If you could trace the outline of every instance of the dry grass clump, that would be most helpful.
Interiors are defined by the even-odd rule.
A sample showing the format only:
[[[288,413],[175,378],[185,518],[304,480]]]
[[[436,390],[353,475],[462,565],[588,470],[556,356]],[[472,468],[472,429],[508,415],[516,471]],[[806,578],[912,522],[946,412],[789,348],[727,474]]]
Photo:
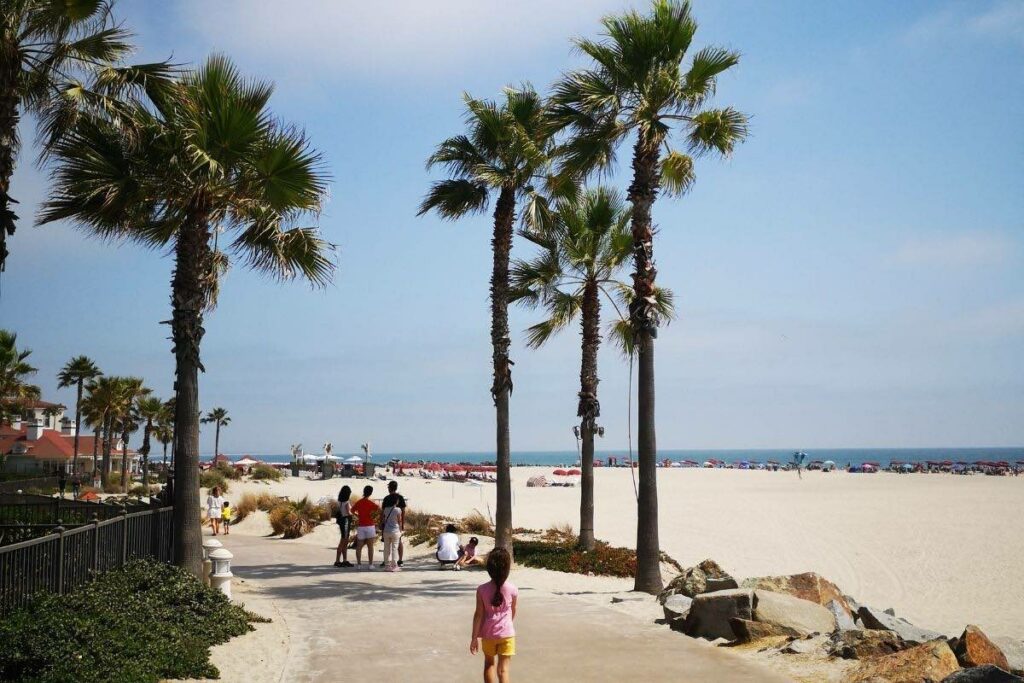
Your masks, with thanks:
[[[236,515],[234,519],[235,523],[242,521],[249,515],[258,510],[268,512],[274,508],[281,500],[279,497],[265,491],[257,493],[247,492],[243,494],[237,504],[234,506]]]
[[[251,478],[254,480],[280,481],[285,476],[280,470],[272,466],[262,463],[255,465],[251,471]]]
[[[494,524],[478,510],[474,510],[473,512],[463,518],[460,525],[461,531],[472,534],[494,536]]]
[[[270,510],[269,521],[274,534],[280,534],[286,539],[292,539],[299,538],[310,532],[322,521],[330,518],[329,510],[322,506],[313,504],[307,496],[298,501],[282,501]]]
[[[405,538],[413,546],[434,542],[439,534],[443,532],[445,525],[454,521],[441,516],[415,510],[408,507],[405,512]]]
[[[559,543],[576,543],[578,540],[578,536],[575,532],[571,524],[567,523],[553,525],[542,534],[543,539],[549,541]]]

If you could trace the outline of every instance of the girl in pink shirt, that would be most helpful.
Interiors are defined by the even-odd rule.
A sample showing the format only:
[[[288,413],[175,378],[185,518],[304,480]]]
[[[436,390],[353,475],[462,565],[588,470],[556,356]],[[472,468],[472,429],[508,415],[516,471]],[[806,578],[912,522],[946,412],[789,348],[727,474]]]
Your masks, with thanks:
[[[497,548],[488,555],[486,568],[491,580],[477,588],[476,595],[476,609],[474,614],[470,653],[476,655],[480,642],[485,657],[484,670],[485,683],[510,683],[509,671],[511,658],[515,653],[515,631],[513,623],[516,614],[518,590],[508,579],[511,562],[510,554],[503,548]]]

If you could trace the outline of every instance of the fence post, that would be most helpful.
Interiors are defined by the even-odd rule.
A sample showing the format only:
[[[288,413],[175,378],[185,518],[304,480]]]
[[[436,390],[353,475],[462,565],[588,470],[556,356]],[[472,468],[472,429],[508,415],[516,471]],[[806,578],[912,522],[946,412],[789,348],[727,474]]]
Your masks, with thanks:
[[[122,516],[121,520],[122,526],[122,532],[121,565],[122,567],[127,563],[128,540],[128,512],[126,506],[122,512]]]
[[[57,594],[62,595],[64,591],[64,561],[65,541],[64,536],[65,530],[61,523],[61,519],[57,520],[58,525],[55,530],[59,536],[57,546],[57,551],[55,556],[57,581]]]
[[[161,522],[159,509],[151,508],[149,512],[151,524],[150,525],[150,556],[158,561],[163,559],[160,555],[161,546],[160,541]]]
[[[92,517],[92,540],[92,557],[91,570],[93,574],[96,574],[98,570],[99,546],[99,521],[98,514],[94,513]]]

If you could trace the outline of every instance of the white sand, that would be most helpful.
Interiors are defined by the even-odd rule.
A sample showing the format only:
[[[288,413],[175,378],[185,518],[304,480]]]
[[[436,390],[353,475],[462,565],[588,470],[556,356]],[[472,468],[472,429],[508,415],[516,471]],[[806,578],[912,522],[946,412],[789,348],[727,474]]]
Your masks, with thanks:
[[[791,472],[685,469],[659,469],[660,536],[662,549],[686,566],[713,557],[738,579],[752,576],[817,571],[861,602],[881,608],[894,607],[898,614],[924,627],[958,635],[966,623],[976,623],[991,634],[1024,636],[1024,477],[823,473],[810,471],[800,480]],[[578,524],[579,488],[526,488],[527,477],[550,472],[550,468],[513,468],[514,526],[542,529],[560,523]],[[597,469],[596,474],[596,535],[616,545],[634,545],[637,515],[629,469]],[[413,508],[459,517],[475,509],[494,515],[494,485],[476,486],[402,477],[399,486]],[[310,481],[291,478],[277,484],[233,483],[228,499],[235,502],[244,490],[266,489],[294,497],[334,496],[344,482],[360,493],[365,480]],[[242,525],[237,533],[265,533],[265,524]],[[384,482],[374,481],[376,498],[385,494]]]

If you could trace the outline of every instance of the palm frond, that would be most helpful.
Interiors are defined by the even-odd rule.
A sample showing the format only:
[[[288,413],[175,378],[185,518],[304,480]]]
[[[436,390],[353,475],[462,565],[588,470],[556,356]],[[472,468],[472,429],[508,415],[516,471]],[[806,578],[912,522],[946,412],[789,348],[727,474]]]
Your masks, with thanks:
[[[731,155],[736,145],[743,142],[749,133],[747,116],[731,107],[703,111],[693,116],[688,140],[691,151],[698,155],[714,151],[724,156]]]
[[[547,319],[530,327],[526,331],[527,338],[526,343],[531,348],[538,348],[547,342],[552,336],[572,323],[582,307],[582,298],[577,295],[568,293],[557,289],[547,300],[546,306],[550,315]]]
[[[435,182],[419,207],[417,215],[422,215],[432,210],[436,211],[443,219],[454,220],[472,213],[480,213],[486,211],[489,201],[488,188],[484,183],[461,179],[450,179]]]
[[[661,160],[661,172],[662,184],[669,195],[680,196],[688,191],[695,181],[694,165],[691,156],[672,150]]]

